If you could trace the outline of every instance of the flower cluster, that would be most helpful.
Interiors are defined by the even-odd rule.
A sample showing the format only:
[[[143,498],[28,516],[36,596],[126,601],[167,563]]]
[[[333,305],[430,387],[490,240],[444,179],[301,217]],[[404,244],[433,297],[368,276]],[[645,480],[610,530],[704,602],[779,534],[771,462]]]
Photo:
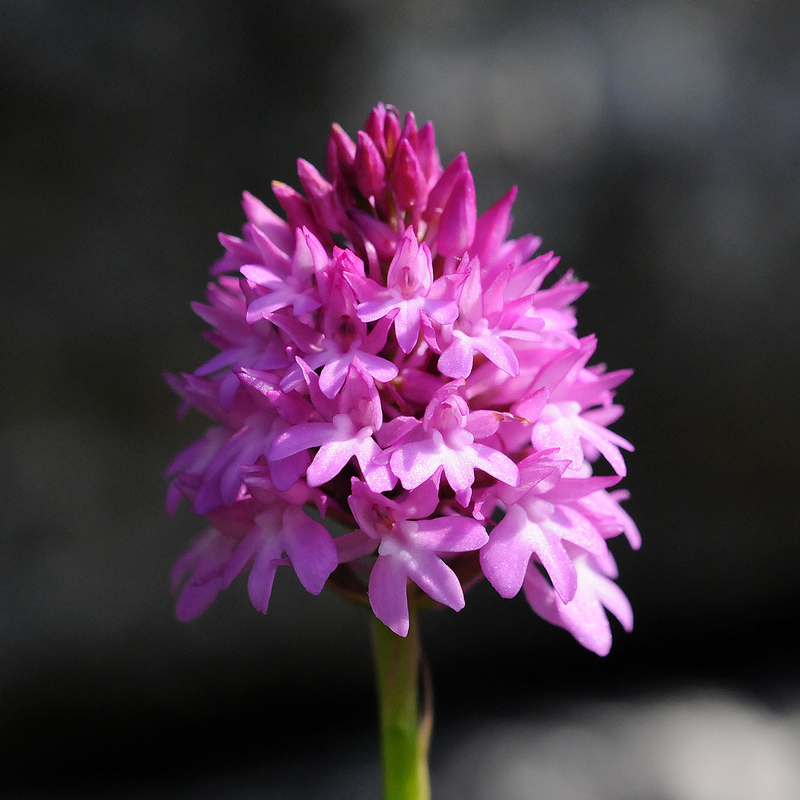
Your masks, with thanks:
[[[326,176],[302,159],[297,166],[303,194],[277,181],[272,187],[285,219],[246,192],[242,203],[247,220],[241,237],[219,235],[226,253],[214,267],[206,303],[193,308],[213,329],[206,336],[220,352],[193,373],[168,379],[184,401],[215,421],[205,436],[178,456],[169,469],[168,509],[173,512],[184,497],[210,525],[176,564],[173,577],[179,619],[197,617],[244,571],[253,606],[266,612],[277,567],[290,565],[306,590],[317,595],[325,585],[368,602],[379,619],[402,637],[409,628],[409,603],[464,607],[464,589],[484,575],[503,598],[523,592],[536,614],[570,631],[583,646],[604,655],[612,644],[607,609],[629,630],[633,622],[629,602],[613,581],[617,568],[605,542],[621,533],[638,548],[639,532],[619,504],[625,493],[611,489],[626,472],[620,448],[631,451],[629,442],[607,429],[622,413],[613,391],[631,372],[587,365],[597,347],[594,336],[577,337],[572,304],[587,287],[570,273],[544,285],[559,261],[552,253],[536,254],[541,241],[532,235],[509,239],[515,188],[478,217],[473,178],[464,153],[442,168],[431,123],[418,127],[413,115],[378,104],[354,140],[335,124],[328,143]],[[591,464],[602,457],[614,475],[593,475]]]

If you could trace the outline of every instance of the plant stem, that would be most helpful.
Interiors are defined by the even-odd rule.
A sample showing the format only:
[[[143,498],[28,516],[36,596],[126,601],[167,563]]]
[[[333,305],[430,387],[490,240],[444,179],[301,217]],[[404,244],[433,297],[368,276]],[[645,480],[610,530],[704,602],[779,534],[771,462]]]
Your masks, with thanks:
[[[425,715],[420,720],[418,689],[421,652],[416,615],[412,610],[408,635],[401,638],[378,620],[374,619],[374,647],[380,714],[381,739],[385,800],[430,800],[430,785],[427,756],[432,719],[431,704],[427,701]],[[429,680],[425,685],[429,695]]]

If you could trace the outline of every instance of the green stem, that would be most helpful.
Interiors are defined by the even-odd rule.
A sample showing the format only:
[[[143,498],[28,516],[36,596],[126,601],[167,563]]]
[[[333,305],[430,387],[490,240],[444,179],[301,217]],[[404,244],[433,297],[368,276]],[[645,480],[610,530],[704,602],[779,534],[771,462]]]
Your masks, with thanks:
[[[427,757],[432,717],[430,698],[426,698],[425,715],[420,720],[418,691],[421,651],[416,616],[412,610],[408,635],[401,638],[378,620],[374,619],[374,646],[379,702],[385,800],[430,800],[430,785]],[[428,681],[426,681],[426,695],[430,694]]]

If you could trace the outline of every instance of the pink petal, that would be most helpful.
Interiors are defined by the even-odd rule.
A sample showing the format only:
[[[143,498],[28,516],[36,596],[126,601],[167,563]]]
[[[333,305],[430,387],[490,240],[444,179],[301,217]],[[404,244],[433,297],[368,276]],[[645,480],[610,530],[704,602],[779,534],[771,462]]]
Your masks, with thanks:
[[[401,482],[405,489],[414,489],[430,478],[442,464],[437,447],[427,438],[421,442],[409,443],[401,446],[392,453],[389,463],[393,473]]]
[[[511,225],[511,209],[517,194],[517,187],[513,187],[511,190],[478,218],[471,252],[484,260],[495,253],[504,241],[510,231]]]
[[[175,617],[181,622],[189,622],[204,613],[211,605],[222,589],[220,577],[201,584],[189,582],[183,589],[176,604]]]
[[[438,181],[429,193],[424,218],[428,221],[437,219],[441,214],[450,196],[457,181],[468,169],[468,161],[466,156],[462,151],[444,170]]]
[[[620,452],[619,445],[631,451],[634,447],[626,440],[610,431],[580,417],[576,421],[576,428],[580,436],[596,448],[607,460],[611,466],[620,477],[626,477],[626,465]]]
[[[504,518],[491,533],[488,542],[480,551],[480,560],[482,571],[491,584],[502,597],[507,598],[515,597],[522,586],[526,571],[534,548],[520,534],[530,522],[523,509],[515,505],[508,509]]]
[[[389,296],[384,299],[368,300],[357,305],[357,315],[359,319],[365,322],[371,322],[384,317],[391,311],[398,307],[400,302],[395,296]]]
[[[513,377],[517,376],[520,370],[518,358],[516,354],[508,344],[496,335],[489,334],[472,339],[472,347],[476,350],[484,355],[497,366],[502,370]]]
[[[287,223],[270,209],[260,200],[245,190],[242,197],[242,206],[248,219],[283,251],[290,252],[294,243],[291,228]]]
[[[300,423],[289,428],[274,439],[269,451],[269,461],[279,461],[297,453],[323,444],[335,438],[337,434],[335,427],[329,423]]]
[[[392,557],[379,555],[371,570],[368,592],[371,606],[377,618],[398,635],[405,637],[409,628],[409,619],[407,595],[407,574],[404,566]]]
[[[458,256],[463,254],[470,246],[474,239],[476,223],[476,199],[474,182],[472,174],[468,169],[459,178],[454,185],[453,190],[442,213],[439,225],[437,249],[440,254]]]
[[[397,481],[390,468],[388,463],[379,463],[377,459],[383,453],[373,440],[369,438],[362,446],[356,456],[365,480],[370,489],[377,493],[387,492],[393,489]]]
[[[283,518],[284,528],[282,536],[285,544],[285,548],[300,581],[306,590],[315,595],[320,593],[330,575],[336,567],[338,562],[336,547],[330,533],[319,523],[313,520],[299,507],[290,507],[284,513]]]
[[[359,530],[349,532],[338,537],[334,541],[337,553],[337,558],[339,563],[344,563],[364,557],[374,552],[378,544],[375,540]]]
[[[285,276],[289,273],[290,265],[290,258],[286,251],[277,246],[274,241],[258,228],[252,228],[252,233],[253,241],[256,246],[265,266],[276,274]]]
[[[333,441],[322,446],[315,456],[306,473],[309,486],[315,487],[320,486],[330,480],[337,475],[357,452],[358,444],[354,439],[344,441]]]
[[[415,348],[419,335],[421,323],[420,301],[405,301],[399,305],[398,313],[394,321],[395,333],[399,344],[404,353],[410,353]]]
[[[474,474],[472,453],[471,449],[457,450],[446,448],[440,448],[440,462],[443,466],[446,478],[452,489],[458,492],[469,489],[474,481]]]
[[[608,608],[622,623],[626,630],[632,629],[633,620],[629,602],[622,591],[606,577],[594,571],[587,561],[582,561],[579,567],[579,584],[574,598],[568,603],[563,603],[542,576],[533,567],[529,570],[524,583],[525,594],[533,610],[547,621],[568,630],[580,644],[603,657],[610,651],[612,640],[611,628],[603,606]]]
[[[527,533],[536,555],[541,562],[561,600],[566,603],[574,598],[578,584],[578,576],[574,563],[566,551],[562,542],[562,538],[554,528],[546,522],[539,524],[531,521],[528,527]]]
[[[516,464],[504,454],[499,451],[479,443],[474,443],[471,448],[474,454],[473,463],[475,468],[480,469],[510,486],[518,486],[520,481],[520,472]]]
[[[415,541],[423,543],[425,548],[440,552],[463,552],[480,549],[489,542],[489,537],[483,525],[472,519],[460,516],[446,516],[418,522],[418,531],[415,535]]]
[[[439,558],[432,552],[425,550],[415,552],[408,565],[408,573],[410,578],[427,594],[434,600],[458,611],[464,607],[465,603],[463,590],[455,573]]]
[[[409,493],[405,500],[402,503],[402,508],[408,519],[421,519],[429,516],[434,512],[439,502],[439,496],[438,485],[432,481],[426,481]]]
[[[248,593],[254,607],[263,613],[267,612],[277,566],[276,560],[280,557],[282,549],[277,531],[274,536],[269,537],[258,551],[255,557],[248,580]]]
[[[385,359],[363,351],[359,351],[357,355],[368,373],[376,380],[385,383],[393,380],[398,374],[398,368],[393,364]]]
[[[438,359],[438,368],[441,373],[453,378],[467,378],[472,370],[473,360],[473,349],[471,341],[467,338],[462,336],[455,336],[452,342]]]
[[[319,382],[319,386],[324,395],[329,398],[335,397],[341,389],[344,384],[348,369],[352,361],[352,355],[348,353],[330,360],[323,369],[320,375]]]

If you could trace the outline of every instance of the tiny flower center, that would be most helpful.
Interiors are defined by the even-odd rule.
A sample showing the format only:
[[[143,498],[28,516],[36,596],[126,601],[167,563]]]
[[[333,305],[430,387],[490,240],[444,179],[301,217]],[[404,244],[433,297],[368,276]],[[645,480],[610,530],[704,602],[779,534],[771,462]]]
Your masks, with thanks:
[[[536,499],[530,498],[524,504],[527,515],[531,522],[538,524],[544,523],[552,517],[556,510],[554,505],[549,501],[539,498]]]
[[[436,410],[431,421],[431,427],[440,431],[443,433],[465,427],[466,421],[462,409],[455,407],[452,403],[444,402]]]
[[[395,519],[393,514],[389,508],[375,504],[372,507],[373,520],[376,527],[381,527],[388,531],[392,531],[395,526]]]
[[[418,287],[418,282],[409,266],[407,266],[402,268],[399,281],[398,282],[398,289],[404,298],[409,299],[413,297],[416,292]]]
[[[342,315],[339,320],[338,335],[341,345],[344,351],[348,351],[356,335],[356,328],[353,318],[349,315]]]

